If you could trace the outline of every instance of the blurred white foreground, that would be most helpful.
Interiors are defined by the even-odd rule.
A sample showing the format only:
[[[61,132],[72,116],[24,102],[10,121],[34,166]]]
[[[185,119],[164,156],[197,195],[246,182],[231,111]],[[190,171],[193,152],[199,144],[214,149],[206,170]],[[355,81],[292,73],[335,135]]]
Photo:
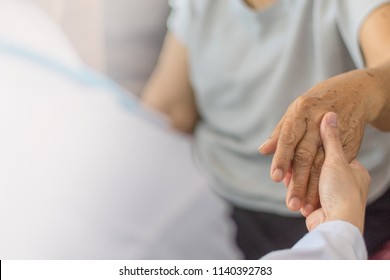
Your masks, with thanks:
[[[145,110],[131,98],[127,99],[118,88],[103,78],[89,73],[84,67],[60,31],[30,1],[0,0],[0,171],[0,259],[227,259],[240,257],[234,243],[234,229],[229,219],[229,208],[209,190],[207,178],[193,162],[191,139],[172,133],[158,116]]]

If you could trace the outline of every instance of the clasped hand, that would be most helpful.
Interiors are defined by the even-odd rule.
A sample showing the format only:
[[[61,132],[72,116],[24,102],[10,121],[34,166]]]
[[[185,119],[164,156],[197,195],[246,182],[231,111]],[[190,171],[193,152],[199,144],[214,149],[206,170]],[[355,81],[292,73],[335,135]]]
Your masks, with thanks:
[[[338,116],[338,125],[340,133],[340,138],[345,157],[348,163],[355,159],[361,144],[366,123],[370,121],[370,100],[369,95],[376,83],[370,82],[370,73],[365,70],[356,70],[335,77],[320,83],[311,89],[292,103],[274,130],[270,137],[258,150],[263,154],[274,154],[271,166],[270,176],[274,181],[279,182],[283,181],[288,188],[286,199],[286,206],[293,211],[301,211],[305,217],[320,207],[318,186],[321,170],[325,157],[323,145],[320,135],[320,123],[326,112],[335,112]]]

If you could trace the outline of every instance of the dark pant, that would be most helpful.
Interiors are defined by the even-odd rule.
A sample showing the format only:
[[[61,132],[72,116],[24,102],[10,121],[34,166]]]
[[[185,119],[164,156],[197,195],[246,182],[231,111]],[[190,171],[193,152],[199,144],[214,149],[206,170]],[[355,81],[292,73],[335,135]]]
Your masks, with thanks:
[[[289,248],[295,244],[307,231],[304,218],[294,218],[253,211],[235,207],[232,215],[237,227],[237,234],[236,239],[238,246],[242,251],[246,259],[258,259],[267,253],[274,250]],[[374,202],[369,205],[366,210],[365,227],[364,237],[369,255],[374,253],[382,244],[390,239],[390,188],[387,192]]]

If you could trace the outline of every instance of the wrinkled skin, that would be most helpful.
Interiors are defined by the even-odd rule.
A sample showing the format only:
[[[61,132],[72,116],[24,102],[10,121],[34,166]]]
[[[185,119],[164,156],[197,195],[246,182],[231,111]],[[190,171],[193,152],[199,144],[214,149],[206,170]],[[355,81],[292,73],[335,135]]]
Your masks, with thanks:
[[[375,94],[382,90],[380,80],[374,70],[365,69],[352,71],[332,78],[316,85],[292,103],[265,144],[261,146],[260,151],[263,155],[274,153],[271,169],[271,178],[277,182],[284,181],[288,189],[286,200],[287,207],[294,212],[300,210],[305,217],[320,207],[318,192],[319,177],[324,160],[324,152],[320,135],[320,123],[326,112],[337,112],[341,141],[346,160],[350,163],[357,155],[362,141],[365,125],[376,117],[380,109],[377,105],[382,102],[378,99],[381,94]]]
[[[325,115],[321,123],[320,132],[325,152],[325,160],[321,170],[319,182],[319,191],[321,207],[310,214],[306,220],[306,224],[309,231],[313,229],[318,225],[324,222],[335,220],[342,220],[350,223],[354,225],[363,233],[364,227],[365,209],[370,182],[370,176],[365,168],[355,159],[349,165],[344,155],[340,139],[340,134],[337,125],[337,118],[336,114],[328,111]]]

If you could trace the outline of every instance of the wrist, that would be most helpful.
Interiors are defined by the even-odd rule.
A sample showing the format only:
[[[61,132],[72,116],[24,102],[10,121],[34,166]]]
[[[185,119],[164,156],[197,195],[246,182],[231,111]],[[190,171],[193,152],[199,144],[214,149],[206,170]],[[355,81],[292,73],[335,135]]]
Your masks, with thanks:
[[[382,70],[375,68],[369,68],[365,69],[354,70],[360,73],[357,74],[358,79],[357,88],[355,94],[359,94],[359,99],[361,103],[364,108],[364,112],[363,119],[366,124],[370,123],[374,123],[379,117],[380,113],[383,109],[386,85],[387,83],[386,79],[384,79],[384,74]]]
[[[362,234],[363,234],[364,228],[365,212],[360,211],[360,209],[342,209],[336,213],[327,217],[325,221],[337,221],[339,220],[347,222],[357,227]]]

